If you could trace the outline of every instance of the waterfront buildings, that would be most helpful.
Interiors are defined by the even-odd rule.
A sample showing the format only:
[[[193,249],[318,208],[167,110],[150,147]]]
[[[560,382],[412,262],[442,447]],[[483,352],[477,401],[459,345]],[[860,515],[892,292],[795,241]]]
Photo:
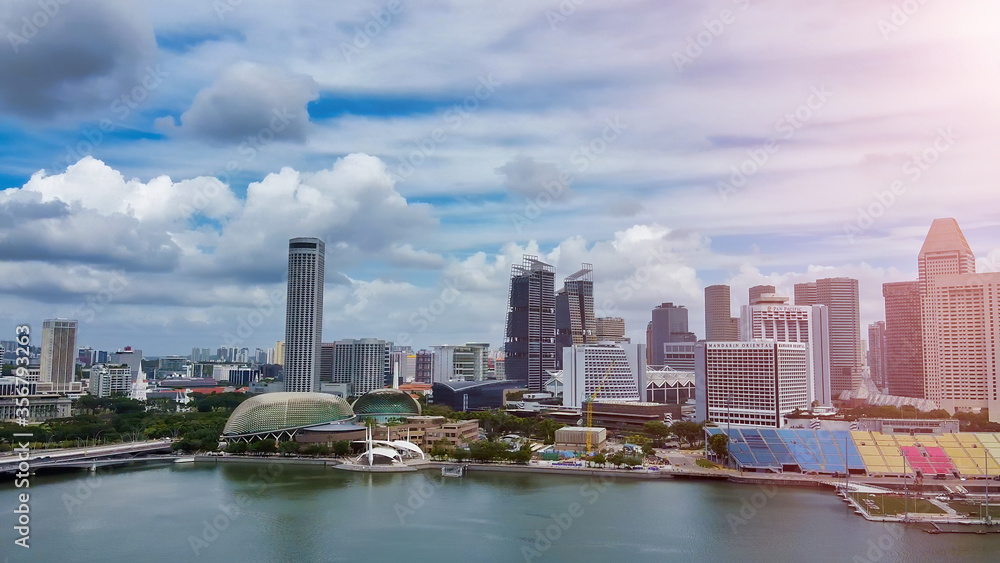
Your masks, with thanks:
[[[882,289],[885,311],[885,372],[886,392],[892,395],[916,398],[924,398],[923,339],[922,335],[920,285],[919,281],[884,283]]]
[[[556,369],[556,334],[554,285],[555,271],[554,267],[538,260],[536,256],[525,255],[521,265],[512,265],[505,335],[505,375],[507,380],[519,382],[532,391],[542,391],[546,378],[546,371]]]
[[[695,394],[697,421],[705,420],[723,425],[728,424],[781,428],[784,424],[784,417],[797,409],[805,411],[809,408],[809,391],[808,356],[805,343],[759,340],[751,342],[700,342],[696,344]]]
[[[325,243],[317,238],[294,238],[289,241],[288,272],[284,356],[284,376],[285,390],[289,392],[310,392],[319,390],[319,374],[321,366],[321,343],[324,281],[325,277]]]
[[[556,352],[556,369],[562,369],[562,352],[564,348],[575,345],[590,344],[597,342],[595,326],[593,286],[593,266],[584,262],[580,270],[565,279],[563,288],[555,296]]]
[[[59,393],[70,392],[79,392],[82,388],[80,382],[74,382],[77,347],[77,321],[65,319],[51,319],[43,321],[42,330],[42,340],[40,364],[40,381],[44,383],[51,383],[52,390]]]
[[[795,305],[825,305],[827,309],[829,329],[830,355],[830,384],[832,396],[837,397],[842,392],[856,389],[861,383],[863,361],[861,343],[858,280],[844,277],[820,279],[814,282],[794,285]]]
[[[738,319],[731,317],[731,294],[729,285],[713,285],[705,288],[705,340],[710,341],[738,341]]]
[[[563,389],[563,406],[570,408],[581,408],[584,402],[590,400],[639,401],[643,400],[644,380],[646,368],[645,359],[645,346],[640,344],[618,344],[602,343],[587,345],[575,345],[564,350]]]

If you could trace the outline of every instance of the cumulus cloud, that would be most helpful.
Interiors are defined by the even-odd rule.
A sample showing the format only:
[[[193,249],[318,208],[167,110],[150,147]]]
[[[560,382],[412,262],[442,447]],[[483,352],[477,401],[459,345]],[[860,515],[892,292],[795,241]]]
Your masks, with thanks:
[[[560,178],[560,169],[556,164],[548,162],[540,162],[531,157],[523,155],[519,155],[496,169],[497,173],[503,177],[505,187],[509,192],[530,198],[538,195],[544,191],[552,192],[557,190],[561,198],[569,194],[568,182],[563,182]]]
[[[0,51],[0,87],[0,109],[10,114],[30,118],[48,118],[58,114],[75,114],[102,106],[109,112],[113,100],[129,93],[140,81],[155,58],[156,45],[152,26],[132,2],[113,0],[90,2],[60,2],[42,3],[32,0],[11,0],[0,6],[0,35],[6,44]]]
[[[318,97],[318,85],[311,77],[272,66],[249,62],[241,62],[223,70],[215,82],[197,93],[189,109],[181,115],[179,128],[170,117],[157,120],[157,126],[167,131],[224,143],[247,141],[252,145],[266,144],[276,140],[302,142],[306,138],[309,122],[306,103]]]

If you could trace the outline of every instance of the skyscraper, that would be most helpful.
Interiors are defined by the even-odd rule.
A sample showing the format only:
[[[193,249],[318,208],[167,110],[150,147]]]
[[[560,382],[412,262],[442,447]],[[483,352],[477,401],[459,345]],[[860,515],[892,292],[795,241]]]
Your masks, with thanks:
[[[667,302],[659,305],[651,311],[652,320],[648,327],[647,338],[651,351],[646,351],[652,365],[664,365],[664,344],[675,342],[695,342],[697,339],[695,335],[689,331],[688,318],[688,311],[686,307]]]
[[[949,412],[989,409],[990,421],[1000,422],[1000,376],[996,349],[997,333],[1000,328],[1000,273],[975,273],[975,258],[956,220],[949,219],[934,219],[918,256],[918,272],[921,295],[922,338],[925,373],[925,396]]]
[[[765,294],[773,294],[777,291],[774,285],[758,285],[750,288],[749,291],[749,305],[754,305],[761,296]]]
[[[325,274],[325,243],[317,238],[294,238],[289,241],[288,275],[284,361],[284,376],[285,390],[292,392],[314,392],[319,390],[319,374],[321,366],[321,342],[324,284]]]
[[[711,342],[732,341],[738,341],[738,321],[731,316],[731,298],[730,287],[726,285],[713,285],[705,288],[705,314],[706,340]]]
[[[40,382],[51,382],[53,391],[60,392],[67,392],[71,390],[75,375],[77,320],[55,319],[43,320],[42,333],[42,343],[40,363]]]
[[[891,395],[919,398],[924,398],[923,339],[922,335],[920,285],[919,281],[883,283],[883,294],[885,305],[885,328],[886,390]]]
[[[832,395],[836,397],[846,390],[854,390],[861,384],[863,363],[861,347],[861,336],[858,281],[849,277],[819,279],[815,282],[794,285],[796,305],[826,305],[829,321],[830,365],[830,382]]]
[[[625,322],[623,318],[619,317],[599,317],[594,319],[595,324],[596,342],[607,341],[619,343],[628,343],[629,339],[625,336],[626,332]]]
[[[555,274],[554,267],[538,260],[536,256],[524,255],[522,264],[512,266],[506,326],[505,357],[505,379],[521,381],[532,391],[542,392],[545,381],[545,370],[556,369],[556,332],[554,282]]]
[[[638,402],[643,400],[645,393],[644,377],[646,364],[644,344],[605,344],[575,345],[564,350],[563,403],[565,407],[579,408],[593,397],[597,400],[622,401]]]
[[[870,377],[881,390],[886,390],[886,357],[885,352],[886,330],[886,325],[885,321],[878,321],[868,325],[868,351],[867,358]]]
[[[350,383],[350,395],[359,396],[370,391],[385,387],[387,379],[391,381],[391,343],[379,339],[366,338],[338,340],[334,343],[332,383]]]
[[[580,270],[565,279],[563,288],[555,296],[556,342],[556,369],[562,369],[562,348],[578,344],[588,344],[596,342],[593,291],[593,266],[584,262]]]

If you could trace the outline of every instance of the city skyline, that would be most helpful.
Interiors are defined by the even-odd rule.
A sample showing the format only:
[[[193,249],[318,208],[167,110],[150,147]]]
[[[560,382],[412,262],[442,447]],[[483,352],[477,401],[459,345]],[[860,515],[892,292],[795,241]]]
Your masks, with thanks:
[[[882,283],[916,278],[915,253],[933,217],[955,216],[975,243],[979,272],[1000,270],[1000,237],[994,212],[978,203],[991,193],[989,165],[997,85],[988,80],[997,39],[984,23],[998,7],[974,1],[971,12],[924,4],[896,32],[879,25],[893,16],[889,6],[861,4],[839,10],[781,2],[723,2],[735,19],[706,45],[692,44],[723,6],[581,5],[554,22],[544,4],[520,2],[452,8],[404,7],[384,24],[372,18],[385,4],[351,7],[306,3],[277,19],[249,2],[221,15],[202,3],[100,3],[91,11],[71,3],[26,43],[0,52],[0,69],[46,68],[36,82],[0,87],[0,120],[8,152],[0,168],[0,208],[18,218],[1,226],[6,275],[0,286],[0,331],[47,318],[79,318],[81,342],[106,350],[132,344],[155,356],[222,344],[253,314],[267,316],[250,339],[258,346],[281,339],[282,241],[306,231],[331,244],[325,332],[330,340],[372,335],[419,348],[450,342],[502,342],[505,274],[525,254],[535,254],[565,275],[583,263],[594,264],[595,315],[623,317],[633,342],[642,342],[646,312],[661,301],[686,305],[693,321],[704,317],[701,290],[716,283],[734,287],[733,315],[753,285],[773,285],[789,296],[793,284],[826,276],[859,279],[862,325],[882,319]],[[100,52],[105,65],[81,76],[67,72],[81,52]],[[588,41],[588,30],[599,20],[608,43]],[[67,54],[66,65],[45,64],[46,53]],[[379,32],[355,47],[356,34],[366,26]],[[809,44],[809,49],[775,52],[775,44]],[[439,36],[437,29],[467,29],[458,36]],[[969,85],[960,92],[942,86],[950,80]],[[14,3],[31,17],[35,3]],[[299,36],[295,46],[269,38]]]

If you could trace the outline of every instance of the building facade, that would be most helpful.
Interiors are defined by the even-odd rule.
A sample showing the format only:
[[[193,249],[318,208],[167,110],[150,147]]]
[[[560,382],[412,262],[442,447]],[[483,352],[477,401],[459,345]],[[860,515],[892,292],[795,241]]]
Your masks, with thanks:
[[[625,401],[638,402],[643,400],[644,382],[646,369],[645,358],[645,346],[640,344],[595,344],[591,345],[575,345],[564,350],[563,389],[563,406],[570,408],[581,408],[583,403],[592,399],[600,401]]]
[[[842,392],[856,389],[861,385],[863,360],[861,341],[858,280],[844,277],[819,279],[815,282],[795,285],[795,305],[825,305],[827,309],[829,329],[830,355],[830,372],[831,392],[834,398]]]
[[[289,241],[287,298],[284,349],[284,374],[285,390],[289,392],[318,392],[321,360],[323,298],[325,274],[325,243],[317,238],[294,238]]]
[[[91,370],[90,390],[93,395],[103,398],[117,396],[128,397],[132,389],[133,377],[130,366],[122,364],[116,365],[96,365]]]
[[[868,345],[867,360],[870,377],[881,390],[886,391],[886,375],[887,367],[885,351],[886,333],[886,326],[885,321],[878,321],[868,325]]]
[[[599,317],[594,319],[594,323],[596,335],[596,342],[602,342],[629,343],[630,339],[626,335],[626,328],[624,319],[620,317]]]
[[[485,380],[489,367],[489,343],[467,343],[463,345],[447,345],[433,346],[433,359],[432,382],[459,381],[480,381]]]
[[[555,296],[556,346],[556,369],[562,369],[562,350],[566,347],[583,344],[591,344],[596,342],[596,331],[594,313],[593,280],[593,266],[584,262],[581,269],[565,279],[563,288]]]
[[[76,343],[77,333],[77,321],[64,319],[43,320],[42,333],[42,342],[40,362],[40,382],[52,383],[52,391],[61,392],[79,391],[80,387],[79,382],[74,386],[77,347]]]
[[[749,298],[748,305],[755,305],[762,296],[766,294],[776,294],[776,287],[772,285],[759,285],[749,288]]]
[[[371,391],[385,387],[386,378],[391,378],[391,343],[383,340],[367,338],[341,340],[334,342],[333,379],[332,384],[350,384],[350,396],[358,396]]]
[[[713,285],[705,288],[705,340],[714,342],[738,340],[738,321],[731,316],[731,293],[729,285]]]
[[[764,340],[751,342],[699,342],[696,346],[696,367],[695,374],[696,416],[699,421],[706,420],[722,425],[742,425],[781,428],[785,423],[784,418],[796,409],[807,410],[809,406],[809,385],[807,352],[805,343]]]
[[[556,336],[554,284],[555,272],[554,267],[538,260],[535,256],[525,255],[522,264],[512,266],[505,336],[505,372],[507,380],[521,382],[531,391],[542,391],[546,377],[546,371],[556,369]]]
[[[647,363],[654,365],[664,365],[664,344],[678,342],[695,342],[698,338],[689,330],[688,317],[688,311],[686,307],[667,302],[656,306],[651,312],[651,320],[647,329]]]
[[[924,391],[923,339],[922,335],[920,286],[919,281],[884,283],[882,291],[885,305],[885,329],[886,391],[891,395],[915,398],[925,398]]]

